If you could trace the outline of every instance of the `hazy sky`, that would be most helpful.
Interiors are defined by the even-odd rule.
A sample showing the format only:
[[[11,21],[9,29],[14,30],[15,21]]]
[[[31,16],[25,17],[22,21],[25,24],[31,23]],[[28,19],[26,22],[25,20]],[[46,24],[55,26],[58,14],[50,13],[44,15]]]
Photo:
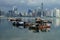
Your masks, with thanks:
[[[16,6],[19,10],[24,9],[31,8],[40,7],[40,6],[43,1],[44,5],[44,8],[56,8],[54,7],[59,8],[60,8],[60,0],[0,0],[0,8],[2,9],[9,10],[7,9],[12,9],[13,6]]]

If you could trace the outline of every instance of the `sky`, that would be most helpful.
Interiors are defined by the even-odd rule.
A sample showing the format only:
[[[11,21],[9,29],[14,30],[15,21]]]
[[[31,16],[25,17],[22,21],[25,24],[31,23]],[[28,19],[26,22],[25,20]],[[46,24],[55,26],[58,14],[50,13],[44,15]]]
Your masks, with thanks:
[[[6,10],[10,10],[11,9],[15,6],[19,9],[17,10],[25,10],[29,8],[36,8],[41,7],[41,3],[43,2],[44,4],[44,8],[52,9],[53,8],[60,8],[60,0],[0,0],[0,9]]]

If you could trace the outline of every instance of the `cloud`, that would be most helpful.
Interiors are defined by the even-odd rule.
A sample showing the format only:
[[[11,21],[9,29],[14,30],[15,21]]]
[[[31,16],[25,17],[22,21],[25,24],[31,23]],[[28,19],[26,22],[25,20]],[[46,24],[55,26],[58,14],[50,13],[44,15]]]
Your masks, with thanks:
[[[60,2],[59,3],[60,0],[0,0],[0,2],[11,5],[17,4],[21,4],[32,5],[40,5],[41,1],[42,2],[45,4],[59,4]]]
[[[37,4],[38,6],[38,0],[27,0],[27,4],[30,5],[36,5]]]

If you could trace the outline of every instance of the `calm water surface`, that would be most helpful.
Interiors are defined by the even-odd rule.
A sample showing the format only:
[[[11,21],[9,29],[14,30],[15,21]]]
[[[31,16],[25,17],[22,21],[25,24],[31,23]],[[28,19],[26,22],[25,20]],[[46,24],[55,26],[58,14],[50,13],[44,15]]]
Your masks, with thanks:
[[[12,27],[12,23],[5,19],[0,19],[0,40],[60,40],[60,18],[52,18],[53,22],[53,24],[51,24],[51,31],[49,32],[45,32],[33,33],[34,32],[27,30],[29,29],[20,29],[13,26]]]

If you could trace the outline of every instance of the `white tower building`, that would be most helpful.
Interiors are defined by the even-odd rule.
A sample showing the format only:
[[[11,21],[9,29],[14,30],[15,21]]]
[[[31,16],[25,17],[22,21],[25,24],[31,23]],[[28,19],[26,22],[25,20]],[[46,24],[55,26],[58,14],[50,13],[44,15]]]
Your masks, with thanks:
[[[55,8],[54,11],[54,16],[56,17],[60,17],[60,9]],[[55,21],[56,26],[59,26],[60,24],[60,19],[58,18],[56,18]]]
[[[54,16],[59,17],[60,17],[60,9],[55,8],[54,11]]]

